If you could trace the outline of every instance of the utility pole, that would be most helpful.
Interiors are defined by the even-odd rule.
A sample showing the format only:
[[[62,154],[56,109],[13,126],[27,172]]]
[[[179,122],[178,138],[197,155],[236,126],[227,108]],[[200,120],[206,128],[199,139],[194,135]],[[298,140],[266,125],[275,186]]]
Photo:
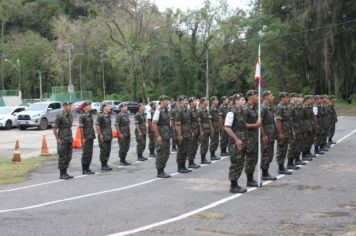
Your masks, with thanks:
[[[68,47],[68,63],[69,83],[68,90],[69,94],[70,102],[72,102],[72,85],[71,68],[71,49],[72,45],[69,43],[65,45],[69,46]]]

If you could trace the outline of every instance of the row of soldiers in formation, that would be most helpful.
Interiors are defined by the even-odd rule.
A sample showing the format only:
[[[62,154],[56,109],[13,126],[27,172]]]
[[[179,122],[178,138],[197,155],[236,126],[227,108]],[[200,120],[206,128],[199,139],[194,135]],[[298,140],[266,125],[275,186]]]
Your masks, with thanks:
[[[210,149],[210,160],[220,160],[215,154],[220,142],[221,156],[230,156],[229,178],[231,182],[230,193],[245,193],[246,189],[238,185],[238,181],[244,168],[247,175],[247,187],[259,187],[253,176],[258,159],[258,129],[261,128],[261,137],[262,149],[261,157],[262,180],[277,180],[268,171],[274,155],[275,140],[277,143],[277,152],[276,157],[280,174],[291,175],[288,169],[295,170],[299,169],[298,165],[304,165],[306,161],[310,161],[318,154],[324,154],[333,142],[337,117],[334,107],[336,96],[318,95],[314,96],[310,95],[303,96],[295,93],[280,92],[279,97],[280,101],[277,106],[273,107],[274,95],[270,90],[265,90],[262,95],[261,114],[258,118],[258,91],[250,90],[245,95],[237,94],[230,97],[222,96],[220,106],[218,98],[214,96],[209,99],[205,97],[199,98],[182,96],[178,98],[177,105],[172,104],[169,111],[169,97],[163,95],[159,97],[160,105],[157,110],[155,103],[150,103],[151,110],[145,114],[145,104],[139,104],[139,110],[134,116],[135,124],[136,150],[139,162],[147,160],[143,155],[146,145],[147,134],[149,138],[149,145],[150,157],[156,157],[157,178],[167,178],[171,176],[164,171],[170,154],[172,140],[172,151],[178,146],[177,157],[178,173],[188,173],[201,166],[194,162],[200,144],[201,164],[210,164],[206,157]],[[101,171],[112,171],[108,163],[111,151],[112,135],[112,127],[110,110],[109,106],[104,105],[95,123],[91,114],[91,102],[84,103],[85,113],[79,117],[79,124],[82,136],[83,151],[82,156],[82,173],[88,175],[95,173],[89,168],[93,153],[93,142],[96,137],[94,129],[94,124],[98,135],[100,151]],[[60,179],[66,179],[74,178],[67,173],[72,154],[72,133],[71,129],[73,120],[70,103],[64,103],[64,113],[58,116],[53,127],[53,131],[58,144]],[[120,104],[120,111],[117,115],[115,125],[118,135],[120,165],[131,165],[126,160],[130,145],[130,121],[126,104]],[[310,150],[314,144],[314,155]],[[287,169],[284,165],[287,158]],[[185,166],[188,159],[188,168]]]

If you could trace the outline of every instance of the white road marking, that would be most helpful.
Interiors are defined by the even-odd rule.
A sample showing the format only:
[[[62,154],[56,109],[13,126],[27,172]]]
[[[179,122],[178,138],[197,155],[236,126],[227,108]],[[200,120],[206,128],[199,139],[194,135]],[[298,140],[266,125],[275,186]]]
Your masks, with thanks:
[[[167,224],[181,220],[209,209],[216,207],[225,203],[233,200],[241,196],[243,194],[236,194],[231,196],[221,199],[203,207],[194,210],[180,215],[172,218],[161,221],[151,224],[133,229],[116,233],[108,235],[111,236],[123,236],[141,232]],[[341,142],[352,135],[356,132],[356,129],[350,133],[337,141],[337,144]],[[267,182],[263,182],[263,186],[267,185],[275,181],[265,181]],[[277,179],[281,179],[287,175],[279,175],[278,174]],[[249,188],[248,191],[249,192],[256,190],[258,188]],[[293,172],[295,171],[291,170],[289,171]]]

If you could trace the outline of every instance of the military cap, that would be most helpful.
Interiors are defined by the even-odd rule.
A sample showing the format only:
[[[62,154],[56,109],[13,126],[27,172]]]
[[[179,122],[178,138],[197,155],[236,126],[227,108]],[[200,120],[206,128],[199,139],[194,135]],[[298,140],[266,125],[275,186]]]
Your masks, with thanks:
[[[257,90],[249,90],[246,94],[246,96],[247,98],[251,96],[253,96],[259,93],[258,92]]]
[[[119,104],[119,109],[123,108],[121,107],[126,107],[127,105],[127,104],[123,102]]]
[[[330,99],[333,99],[337,97],[334,95],[330,95]]]
[[[72,102],[66,101],[64,101],[63,104],[63,106],[72,105]]]
[[[203,102],[209,99],[207,97],[203,97],[199,99],[201,100],[199,101]]]
[[[316,99],[320,99],[321,96],[319,95],[314,95],[315,100]]]
[[[181,101],[187,99],[187,96],[183,95],[179,96],[177,100],[180,102]]]
[[[221,99],[221,101],[225,101],[223,100],[228,99],[230,98],[227,96],[222,96]]]
[[[169,100],[169,97],[165,95],[162,95],[159,97],[159,101],[168,100]]]
[[[265,90],[263,93],[263,97],[273,94],[271,90]]]
[[[211,98],[210,96],[210,101],[217,100],[218,100],[217,96],[212,96]]]
[[[188,100],[189,103],[191,103],[197,98],[195,97],[190,97]]]
[[[310,95],[305,95],[304,97],[304,101],[310,99],[312,99],[312,96]]]
[[[302,98],[304,96],[302,94],[298,94],[298,97]]]
[[[329,99],[329,96],[327,95],[323,95],[323,98],[325,98]]]
[[[286,92],[280,92],[279,95],[280,98],[287,97],[289,97],[289,94]]]
[[[92,104],[90,101],[85,101],[87,102],[83,102],[82,106],[85,106],[83,107],[88,106]]]
[[[233,95],[231,100],[232,100],[234,101],[239,100],[244,97],[243,94],[239,93]]]
[[[298,94],[296,93],[290,93],[289,96],[290,98],[297,97],[298,97]]]

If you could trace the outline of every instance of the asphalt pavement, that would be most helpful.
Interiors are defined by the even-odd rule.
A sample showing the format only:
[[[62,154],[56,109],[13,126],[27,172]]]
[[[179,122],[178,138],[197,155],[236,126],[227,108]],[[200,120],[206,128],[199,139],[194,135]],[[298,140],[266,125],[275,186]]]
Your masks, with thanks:
[[[114,171],[100,174],[99,149],[95,147],[92,169],[98,173],[92,176],[82,176],[80,164],[81,150],[75,150],[69,172],[77,177],[71,181],[58,180],[57,161],[47,161],[37,170],[30,174],[28,180],[20,184],[0,186],[0,235],[161,235],[326,235],[356,235],[356,191],[355,187],[356,167],[356,160],[354,152],[356,145],[356,117],[341,117],[337,126],[335,140],[340,140],[329,152],[318,157],[289,176],[279,175],[276,182],[265,182],[262,188],[249,188],[248,194],[230,194],[228,176],[229,158],[227,157],[187,174],[176,174],[176,153],[171,154],[166,170],[174,176],[169,179],[157,179],[153,159],[143,162],[136,162],[135,141],[132,142],[128,159],[133,165],[126,167],[119,167],[117,139],[113,141],[113,146],[109,164],[114,166]],[[274,159],[271,168],[271,173],[277,176],[277,166]],[[246,179],[244,174],[238,184],[245,186]],[[149,155],[146,149],[145,156]]]

